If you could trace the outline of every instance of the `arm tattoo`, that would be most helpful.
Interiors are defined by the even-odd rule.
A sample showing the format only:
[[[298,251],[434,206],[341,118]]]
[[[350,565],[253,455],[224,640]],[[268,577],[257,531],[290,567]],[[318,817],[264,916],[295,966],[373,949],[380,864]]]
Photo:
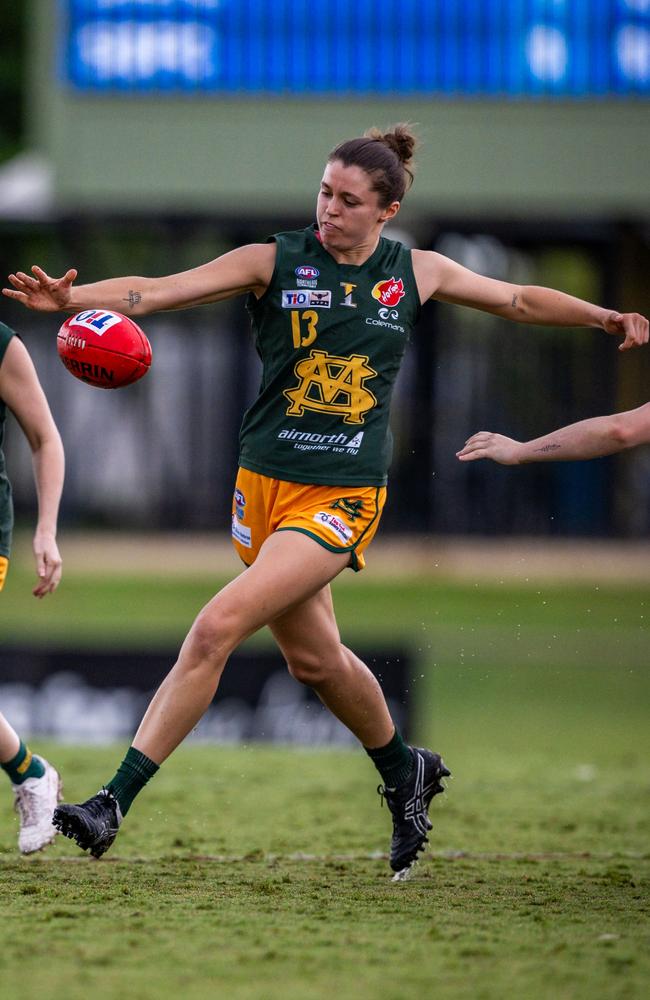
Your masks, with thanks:
[[[132,308],[136,305],[141,302],[142,297],[141,293],[133,290],[129,290],[128,298],[122,301],[128,301],[130,307]]]
[[[513,294],[511,305],[513,309],[517,307],[518,299],[518,294]]]
[[[561,448],[560,444],[550,443],[546,445],[536,449],[535,448],[536,452],[550,452],[555,451]]]

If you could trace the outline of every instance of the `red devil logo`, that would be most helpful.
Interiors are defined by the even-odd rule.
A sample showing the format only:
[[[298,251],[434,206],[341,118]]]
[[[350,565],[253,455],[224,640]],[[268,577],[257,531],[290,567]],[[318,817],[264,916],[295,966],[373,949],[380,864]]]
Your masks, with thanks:
[[[383,305],[392,307],[396,306],[405,295],[403,280],[392,277],[391,278],[378,282],[373,288],[371,293],[374,298],[380,301]]]

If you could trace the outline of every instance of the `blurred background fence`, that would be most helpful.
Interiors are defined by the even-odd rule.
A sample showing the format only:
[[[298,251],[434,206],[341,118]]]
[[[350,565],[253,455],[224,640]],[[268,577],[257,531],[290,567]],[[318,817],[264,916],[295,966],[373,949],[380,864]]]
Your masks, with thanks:
[[[512,471],[486,463],[463,466],[453,456],[470,433],[483,427],[523,438],[534,437],[562,423],[639,404],[646,399],[650,365],[644,354],[619,358],[616,342],[600,332],[515,326],[486,314],[433,303],[427,305],[397,385],[393,410],[395,451],[384,531],[488,534],[639,535],[650,527],[650,460],[645,450],[596,462],[538,465]],[[260,373],[243,301],[148,318],[142,322],[155,347],[153,371],[143,382],[118,393],[89,388],[66,375],[56,355],[55,334],[62,316],[38,316],[7,305],[2,315],[24,335],[37,365],[66,444],[68,465],[63,516],[66,524],[205,529],[226,525],[237,456],[237,432],[243,411],[255,395]],[[481,272],[516,282],[556,285],[588,299],[618,303],[646,297],[641,280],[631,289],[633,275],[647,269],[650,257],[641,231],[614,224],[482,225],[479,231],[457,219],[446,225],[431,219],[428,245]],[[27,226],[3,227],[3,265],[45,259],[56,274],[83,256],[87,280],[125,271],[162,273],[197,264],[244,240],[262,239],[287,221],[266,219],[263,224],[233,224],[218,218],[159,217],[66,219],[39,229],[37,242]],[[31,515],[34,503],[29,453],[16,426],[8,434],[7,450],[19,513]],[[399,231],[394,235],[413,240],[411,233]]]

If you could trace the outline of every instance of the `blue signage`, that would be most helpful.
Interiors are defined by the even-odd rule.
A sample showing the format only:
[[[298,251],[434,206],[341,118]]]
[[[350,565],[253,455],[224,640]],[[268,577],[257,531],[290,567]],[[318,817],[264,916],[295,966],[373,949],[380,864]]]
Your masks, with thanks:
[[[340,95],[483,97],[499,98],[648,96],[650,92],[650,0],[64,0],[65,77],[78,90],[170,93],[187,92],[312,97]]]

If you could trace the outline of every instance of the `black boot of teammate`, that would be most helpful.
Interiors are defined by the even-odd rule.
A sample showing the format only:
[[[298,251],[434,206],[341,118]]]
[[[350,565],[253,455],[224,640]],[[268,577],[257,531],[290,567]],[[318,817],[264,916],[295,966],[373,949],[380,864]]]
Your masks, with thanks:
[[[80,848],[87,850],[96,858],[101,857],[113,843],[122,821],[122,815],[116,798],[109,789],[103,788],[93,797],[80,805],[66,804],[55,809],[52,821],[54,826],[67,837],[75,841]]]
[[[390,865],[395,873],[394,880],[402,880],[408,878],[413,864],[428,841],[428,833],[433,826],[428,816],[428,807],[434,796],[445,791],[441,779],[450,775],[440,755],[429,750],[412,747],[414,766],[410,776],[396,788],[378,787],[378,792],[386,802],[392,814],[393,828],[390,857]]]

